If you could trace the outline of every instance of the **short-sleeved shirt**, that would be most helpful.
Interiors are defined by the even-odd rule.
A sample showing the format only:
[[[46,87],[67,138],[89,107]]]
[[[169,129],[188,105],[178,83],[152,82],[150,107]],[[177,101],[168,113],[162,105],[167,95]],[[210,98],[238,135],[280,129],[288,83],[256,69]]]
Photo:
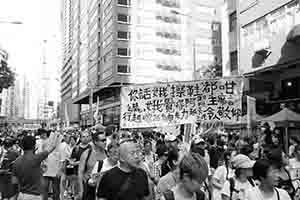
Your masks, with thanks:
[[[145,197],[149,195],[148,181],[146,172],[141,169],[137,169],[132,172],[125,172],[121,170],[118,166],[116,166],[104,174],[100,182],[98,187],[97,194],[98,198],[104,198],[107,200],[114,200],[116,197],[116,195],[119,196],[119,200],[141,200]],[[127,181],[128,185],[124,191],[120,194],[121,189]]]
[[[12,172],[15,177],[17,177],[20,187],[20,192],[27,194],[38,195],[42,194],[42,175],[41,162],[47,158],[48,154],[48,152],[43,152],[41,153],[35,154],[29,153],[31,154],[25,154],[17,159],[14,163],[13,166]]]
[[[234,187],[235,191],[232,192],[232,200],[241,200],[245,199],[245,192],[253,187],[249,182],[250,181],[242,182],[241,182],[236,179],[234,179]],[[221,194],[226,196],[229,197],[230,197],[230,183],[227,179],[227,181],[225,181],[223,188],[221,192]]]
[[[228,168],[228,173],[226,167],[224,166],[219,166],[216,170],[213,176],[213,178],[217,179],[223,186],[227,178],[229,179],[229,178],[233,177],[233,173],[234,174],[232,169],[230,168]],[[220,190],[216,188],[214,188],[213,191],[213,199],[215,200],[219,200],[223,199],[221,197],[221,190]],[[227,176],[228,174],[228,178]]]
[[[274,193],[272,197],[267,199],[262,197],[261,191],[256,187],[252,187],[252,188],[246,191],[245,196],[245,200],[278,200],[277,193],[275,190]],[[286,191],[282,189],[276,188],[279,194],[279,200],[291,200],[290,196],[289,195]]]

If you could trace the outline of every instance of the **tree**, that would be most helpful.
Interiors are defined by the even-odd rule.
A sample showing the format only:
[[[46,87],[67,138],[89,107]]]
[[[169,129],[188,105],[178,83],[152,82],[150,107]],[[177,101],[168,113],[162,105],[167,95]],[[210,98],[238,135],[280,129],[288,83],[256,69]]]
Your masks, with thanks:
[[[5,89],[9,88],[9,87],[14,85],[15,78],[15,74],[8,66],[6,61],[2,60],[1,59],[0,74],[0,94],[4,88]]]
[[[208,78],[215,78],[222,77],[222,65],[218,64],[212,64],[208,66],[207,66],[203,72],[202,73],[203,77]]]

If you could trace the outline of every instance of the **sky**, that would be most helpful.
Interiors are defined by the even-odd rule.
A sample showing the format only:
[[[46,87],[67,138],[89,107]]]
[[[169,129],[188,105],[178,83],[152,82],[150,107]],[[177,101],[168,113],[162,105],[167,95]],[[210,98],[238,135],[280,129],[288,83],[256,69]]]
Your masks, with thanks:
[[[61,45],[60,22],[60,0],[0,0],[0,46],[10,53],[8,62],[11,67],[15,68],[19,78],[24,75],[30,80],[30,81],[33,86],[33,96],[36,100],[40,90],[40,81],[44,54],[46,58],[46,74],[49,76],[51,85],[49,93],[50,97],[55,101],[58,101],[59,93],[59,71],[61,67]],[[19,25],[15,25],[7,23],[3,23],[3,21],[20,21],[24,24]],[[46,40],[46,46],[44,40]]]

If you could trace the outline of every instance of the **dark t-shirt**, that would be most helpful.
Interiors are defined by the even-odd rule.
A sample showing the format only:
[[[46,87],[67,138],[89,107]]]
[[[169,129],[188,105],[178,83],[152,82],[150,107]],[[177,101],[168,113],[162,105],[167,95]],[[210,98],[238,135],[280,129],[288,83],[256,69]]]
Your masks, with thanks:
[[[13,165],[12,174],[17,177],[20,186],[20,190],[22,193],[36,195],[40,195],[42,192],[42,175],[41,162],[47,158],[48,154],[48,152],[41,152],[43,153],[33,154],[25,154],[17,159],[14,163]]]
[[[148,179],[145,171],[141,169],[137,169],[133,172],[128,173],[123,171],[118,167],[115,167],[105,173],[101,179],[98,189],[97,196],[100,198],[104,198],[107,200],[140,200],[144,197],[149,195]],[[120,192],[121,188],[126,184],[127,181],[128,185],[125,190],[121,195]]]

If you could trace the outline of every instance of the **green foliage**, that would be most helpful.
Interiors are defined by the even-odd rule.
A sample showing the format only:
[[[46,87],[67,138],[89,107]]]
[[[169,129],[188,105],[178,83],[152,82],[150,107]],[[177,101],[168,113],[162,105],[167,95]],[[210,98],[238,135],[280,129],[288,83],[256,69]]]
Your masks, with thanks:
[[[1,59],[0,70],[0,94],[4,88],[5,89],[9,88],[9,87],[14,85],[15,78],[15,74],[8,66],[6,61],[2,60]]]

